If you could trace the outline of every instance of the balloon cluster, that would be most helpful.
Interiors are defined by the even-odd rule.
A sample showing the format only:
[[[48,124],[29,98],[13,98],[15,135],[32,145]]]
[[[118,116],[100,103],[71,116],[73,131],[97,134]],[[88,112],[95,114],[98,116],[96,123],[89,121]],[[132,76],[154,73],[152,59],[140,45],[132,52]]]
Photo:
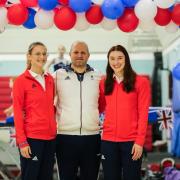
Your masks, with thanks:
[[[15,25],[22,25],[28,29],[32,29],[36,27],[42,29],[47,29],[51,27],[55,24],[58,29],[66,31],[74,28],[79,31],[83,31],[87,29],[92,25],[100,24],[103,29],[108,30],[112,30],[117,27],[124,32],[132,32],[139,26],[142,30],[146,31],[150,31],[156,26],[154,25],[164,26],[167,31],[173,33],[179,30],[180,22],[180,3],[176,2],[176,0],[0,0],[0,32],[3,32],[8,23]]]

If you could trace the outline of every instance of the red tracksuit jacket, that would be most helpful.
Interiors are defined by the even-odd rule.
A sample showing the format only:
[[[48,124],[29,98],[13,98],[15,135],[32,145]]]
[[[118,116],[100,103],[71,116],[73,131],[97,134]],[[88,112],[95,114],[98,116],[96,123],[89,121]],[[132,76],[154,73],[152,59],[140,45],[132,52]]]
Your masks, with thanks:
[[[115,142],[120,142],[135,141],[136,144],[143,146],[145,138],[148,119],[148,110],[150,103],[150,85],[149,80],[140,76],[138,74],[136,78],[135,89],[133,92],[127,93],[123,90],[123,85],[122,81],[119,85],[115,80],[114,89],[111,95],[105,96],[105,101],[106,105],[105,112],[105,118],[103,126],[103,132],[102,139]],[[101,94],[104,94],[104,83],[105,79],[102,79],[100,83],[100,88]]]
[[[39,82],[33,78],[27,69],[25,72],[16,79],[13,88],[13,100],[14,116],[15,122],[16,136],[17,144],[22,147],[27,145],[27,138],[32,138],[36,139],[49,140],[55,138],[56,134],[56,130],[55,111],[53,104],[54,96],[54,85],[53,78],[48,74],[45,75],[45,85],[46,89],[45,91]]]

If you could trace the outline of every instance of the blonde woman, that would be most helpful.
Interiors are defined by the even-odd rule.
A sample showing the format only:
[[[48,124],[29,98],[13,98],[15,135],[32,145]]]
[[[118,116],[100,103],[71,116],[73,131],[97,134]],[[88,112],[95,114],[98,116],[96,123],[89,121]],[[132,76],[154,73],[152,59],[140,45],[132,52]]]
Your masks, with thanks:
[[[33,42],[29,47],[27,54],[27,68],[25,72],[16,78],[13,89],[13,103],[15,123],[16,134],[16,138],[20,153],[20,157],[22,174],[22,180],[52,180],[55,147],[56,127],[56,123],[54,113],[53,98],[54,100],[54,84],[51,75],[44,73],[43,68],[47,60],[47,48],[43,43],[39,42]]]

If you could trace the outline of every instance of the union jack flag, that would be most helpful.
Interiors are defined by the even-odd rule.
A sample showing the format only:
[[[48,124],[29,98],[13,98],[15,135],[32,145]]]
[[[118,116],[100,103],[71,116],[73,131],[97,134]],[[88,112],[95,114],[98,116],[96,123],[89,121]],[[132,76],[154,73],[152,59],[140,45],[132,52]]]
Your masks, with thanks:
[[[156,122],[160,123],[159,129],[161,130],[164,129],[172,129],[173,126],[171,125],[173,124],[172,121],[173,117],[172,119],[172,108],[166,107],[150,107],[149,110],[149,120],[151,123],[151,120],[155,120],[153,121]]]

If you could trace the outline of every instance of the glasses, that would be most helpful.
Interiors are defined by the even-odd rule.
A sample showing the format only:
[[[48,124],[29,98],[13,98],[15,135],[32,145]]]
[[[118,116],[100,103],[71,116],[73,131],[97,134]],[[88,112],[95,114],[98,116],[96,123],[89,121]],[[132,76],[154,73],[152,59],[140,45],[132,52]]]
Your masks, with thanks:
[[[30,54],[38,57],[40,57],[42,55],[44,57],[48,57],[49,54],[47,53],[33,53],[35,54]]]

